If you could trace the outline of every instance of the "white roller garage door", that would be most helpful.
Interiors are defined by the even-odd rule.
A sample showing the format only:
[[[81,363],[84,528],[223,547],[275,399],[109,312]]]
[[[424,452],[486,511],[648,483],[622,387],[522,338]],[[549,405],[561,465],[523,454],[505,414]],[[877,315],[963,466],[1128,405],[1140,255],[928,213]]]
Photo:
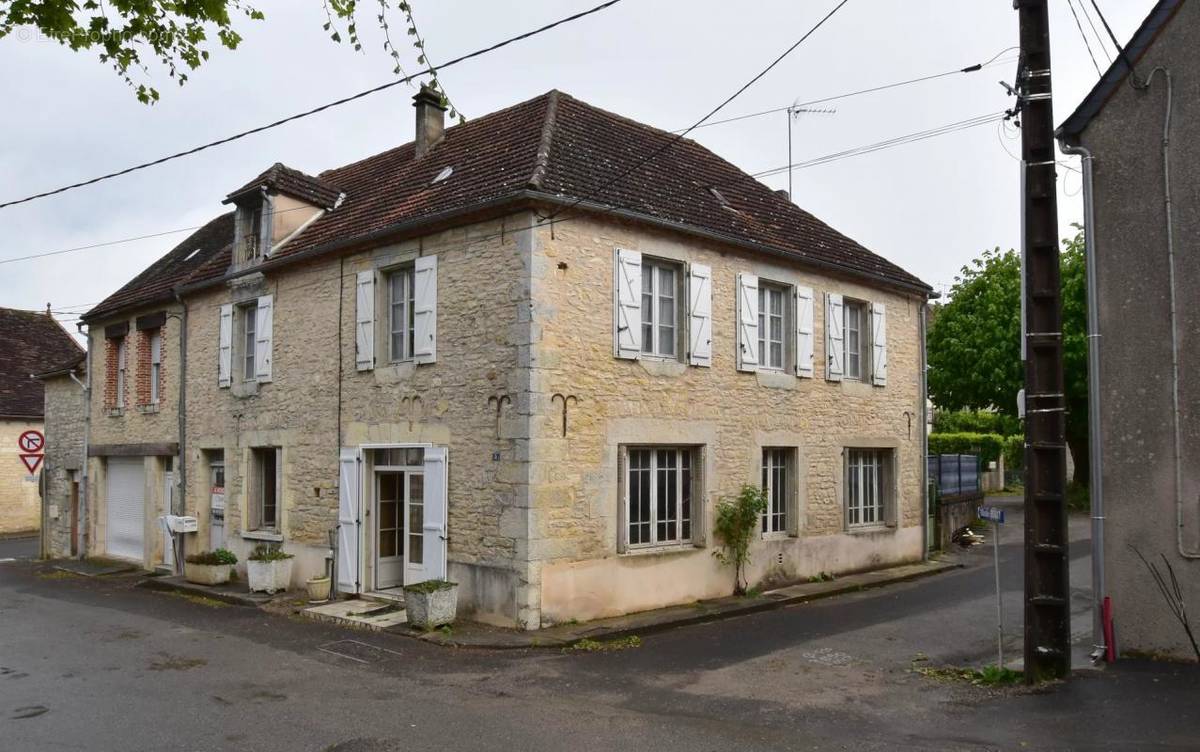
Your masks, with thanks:
[[[107,507],[106,552],[111,556],[142,561],[145,517],[144,498],[144,458],[120,458],[114,457],[107,460],[107,484],[106,503]]]

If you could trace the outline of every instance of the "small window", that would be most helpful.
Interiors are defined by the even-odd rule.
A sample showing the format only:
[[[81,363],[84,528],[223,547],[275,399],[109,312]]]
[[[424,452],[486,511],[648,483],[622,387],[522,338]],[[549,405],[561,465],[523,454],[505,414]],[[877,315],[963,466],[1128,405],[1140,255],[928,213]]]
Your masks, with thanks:
[[[248,503],[250,507],[248,515],[252,530],[275,532],[279,530],[280,494],[280,482],[279,465],[280,449],[276,447],[252,448],[252,468],[248,498]]]
[[[868,381],[870,376],[869,312],[867,304],[860,301],[845,300],[843,311],[844,336],[843,341],[844,350],[845,378],[851,380]]]
[[[693,541],[693,499],[697,497],[694,485],[695,449],[670,447],[632,447],[627,450],[627,468],[625,481],[625,539],[628,547],[633,548],[685,544]]]
[[[678,326],[681,297],[679,293],[679,286],[682,275],[678,264],[643,257],[642,274],[642,354],[667,358],[678,358],[678,343],[679,334]]]
[[[888,481],[890,450],[876,449],[848,449],[846,453],[846,469],[845,492],[847,524],[850,528],[880,526],[887,523],[886,513],[889,507],[890,485]]]
[[[116,340],[116,378],[114,406],[118,408],[123,408],[125,403],[127,363],[127,338],[123,337]]]
[[[160,400],[161,358],[162,341],[161,330],[152,330],[149,338],[150,346],[150,403],[157,405]]]
[[[257,313],[258,309],[257,302],[252,302],[239,308],[241,333],[240,341],[241,347],[241,357],[243,372],[243,381],[254,381],[256,377],[256,365],[255,361]]]
[[[238,240],[242,258],[247,264],[264,256],[263,239],[264,203],[259,203],[254,206],[241,208],[241,236]]]
[[[415,309],[414,268],[410,266],[387,273],[389,337],[389,359],[392,363],[413,360],[413,350],[415,326]]]
[[[793,485],[795,474],[795,450],[787,448],[769,447],[763,449],[762,460],[762,486],[767,497],[767,508],[762,517],[762,532],[765,534],[790,532],[789,506],[794,493]]]
[[[772,370],[783,370],[786,350],[784,333],[788,294],[785,288],[760,281],[758,292],[758,346],[761,367]]]

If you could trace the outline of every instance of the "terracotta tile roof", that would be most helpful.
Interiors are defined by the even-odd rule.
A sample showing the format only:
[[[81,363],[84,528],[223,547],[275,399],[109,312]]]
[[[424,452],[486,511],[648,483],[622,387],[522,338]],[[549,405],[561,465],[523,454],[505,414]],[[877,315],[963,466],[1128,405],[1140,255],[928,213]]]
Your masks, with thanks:
[[[806,262],[910,289],[929,290],[927,284],[834,229],[694,141],[683,139],[643,166],[637,163],[675,138],[672,134],[602,110],[556,90],[447,130],[441,140],[417,160],[412,142],[345,166],[323,172],[316,179],[277,164],[239,190],[252,189],[268,178],[278,182],[300,178],[346,194],[340,206],[319,218],[275,254],[275,260],[368,240],[408,224],[511,201],[546,200],[564,204],[579,199],[748,246],[764,248]],[[231,247],[215,237],[213,253],[202,254],[203,263],[184,272],[164,274],[176,283],[198,284],[222,277],[229,269]],[[125,306],[139,298],[134,279],[125,289]],[[232,239],[232,220],[225,216],[224,238]],[[447,167],[453,171],[444,180],[434,181]],[[169,263],[174,251],[160,263]]]
[[[83,349],[59,323],[46,313],[4,308],[0,308],[0,417],[25,417],[40,419],[44,413],[44,392],[42,382],[30,377],[64,365],[72,359],[78,359]]]
[[[125,309],[170,301],[174,299],[173,288],[182,283],[212,257],[231,247],[234,234],[233,212],[229,212],[212,220],[194,232],[178,245],[83,316],[84,321],[94,321],[120,312]]]
[[[277,162],[273,166],[227,196],[224,203],[229,203],[244,194],[257,190],[264,185],[276,192],[300,199],[320,208],[331,209],[336,205],[341,192],[338,188],[321,179],[306,174]]]

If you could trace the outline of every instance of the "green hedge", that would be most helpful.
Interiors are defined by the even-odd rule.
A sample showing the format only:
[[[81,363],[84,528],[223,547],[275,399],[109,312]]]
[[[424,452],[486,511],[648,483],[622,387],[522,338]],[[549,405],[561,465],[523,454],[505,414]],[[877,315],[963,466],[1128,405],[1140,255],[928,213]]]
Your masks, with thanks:
[[[1004,440],[1003,453],[1006,471],[1018,471],[1023,468],[1024,456],[1024,435],[1007,436]]]
[[[1004,448],[1005,438],[997,434],[973,433],[962,432],[958,433],[934,433],[929,436],[929,451],[930,455],[943,454],[972,454],[980,456],[983,463],[998,460]]]
[[[965,433],[988,434],[999,434],[1006,437],[1021,433],[1020,422],[1017,418],[989,411],[947,411],[937,410],[934,415],[933,428],[936,433],[945,434]]]

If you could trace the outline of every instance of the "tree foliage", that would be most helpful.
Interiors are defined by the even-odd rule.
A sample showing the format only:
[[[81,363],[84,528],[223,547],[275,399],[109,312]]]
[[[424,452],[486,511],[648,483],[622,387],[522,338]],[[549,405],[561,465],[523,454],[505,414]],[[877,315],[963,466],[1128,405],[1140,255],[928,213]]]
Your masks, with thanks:
[[[1020,355],[1021,330],[1020,309],[1020,255],[1012,250],[1005,252],[991,249],[962,269],[952,288],[949,301],[939,307],[928,334],[929,390],[933,402],[943,410],[995,410],[1008,417],[1017,415],[1017,394],[1024,384],[1024,368]],[[1083,235],[1081,229],[1074,238],[1064,241],[1061,257],[1063,331],[1067,435],[1076,469],[1075,482],[1087,483],[1087,372],[1086,285]]]
[[[208,60],[214,43],[233,51],[243,40],[235,25],[239,22],[264,20],[264,13],[242,0],[19,0],[0,0],[0,40],[13,35],[26,42],[36,37],[53,41],[74,51],[93,50],[132,88],[140,102],[151,104],[159,100],[160,92],[146,81],[152,77],[151,65],[160,65],[180,86],[187,82],[189,74]],[[364,50],[358,22],[359,14],[370,12],[383,35],[383,49],[393,59],[395,75],[405,76],[400,54],[390,39],[389,13],[394,5],[402,14],[420,66],[429,66],[424,41],[416,26],[410,3],[387,0],[367,0],[373,11],[363,10],[359,0],[321,0],[326,14],[325,30],[335,43],[347,43],[356,51]],[[442,91],[435,72],[429,81],[432,89]],[[451,104],[451,117],[460,117]]]

